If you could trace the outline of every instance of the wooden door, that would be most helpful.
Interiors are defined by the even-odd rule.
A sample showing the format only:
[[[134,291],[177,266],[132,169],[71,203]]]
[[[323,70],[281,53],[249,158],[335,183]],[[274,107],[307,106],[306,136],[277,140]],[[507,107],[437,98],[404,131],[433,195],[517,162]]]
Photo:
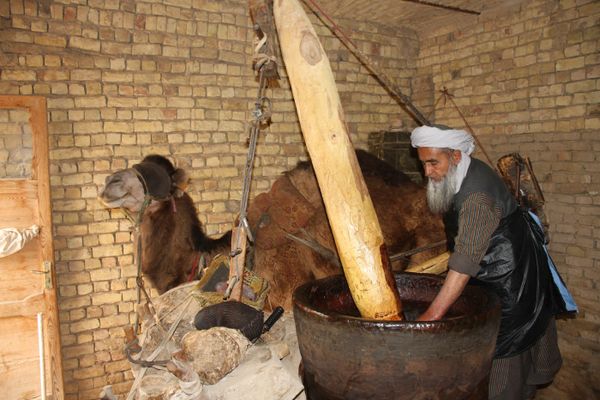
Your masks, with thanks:
[[[0,228],[12,228],[23,229],[35,224],[41,229],[39,235],[28,243],[19,252],[0,258],[0,397],[8,399],[29,399],[46,398],[56,400],[64,398],[59,326],[54,268],[48,163],[48,144],[46,102],[43,97],[23,96],[0,96]]]

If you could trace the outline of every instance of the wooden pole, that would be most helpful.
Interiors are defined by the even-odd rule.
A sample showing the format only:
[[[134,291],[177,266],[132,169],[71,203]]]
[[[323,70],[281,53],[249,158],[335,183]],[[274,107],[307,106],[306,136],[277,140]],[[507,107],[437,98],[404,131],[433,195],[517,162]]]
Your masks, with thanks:
[[[298,0],[274,0],[274,14],[282,51],[303,134],[321,192],[346,279],[357,307],[364,318],[379,319],[401,319],[401,304],[392,274],[382,232],[350,139],[337,89],[328,59],[310,22]]]
[[[43,322],[43,313],[39,312],[37,314],[38,340],[39,365],[40,371],[40,392],[42,400],[46,400],[46,394],[45,371],[45,356],[44,345]]]
[[[241,227],[234,227],[232,231],[231,249],[233,254],[230,259],[229,283],[235,280],[229,298],[238,301],[242,301],[244,271],[245,267],[245,259],[247,240],[246,232]]]
[[[423,273],[436,274],[442,274],[448,270],[448,262],[450,255],[449,251],[444,253],[423,262],[419,264],[411,266],[405,269],[405,272]]]

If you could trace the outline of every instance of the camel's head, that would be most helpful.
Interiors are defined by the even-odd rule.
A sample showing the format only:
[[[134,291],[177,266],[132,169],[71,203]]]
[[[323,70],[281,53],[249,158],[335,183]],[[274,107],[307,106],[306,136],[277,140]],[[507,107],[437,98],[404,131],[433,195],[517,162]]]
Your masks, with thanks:
[[[183,169],[175,168],[171,162],[163,156],[155,155],[148,155],[139,164],[135,164],[132,168],[121,170],[107,177],[105,181],[105,185],[100,192],[99,199],[106,208],[123,208],[133,212],[139,212],[147,195],[153,200],[158,201],[167,200],[173,196],[182,197],[189,178]]]

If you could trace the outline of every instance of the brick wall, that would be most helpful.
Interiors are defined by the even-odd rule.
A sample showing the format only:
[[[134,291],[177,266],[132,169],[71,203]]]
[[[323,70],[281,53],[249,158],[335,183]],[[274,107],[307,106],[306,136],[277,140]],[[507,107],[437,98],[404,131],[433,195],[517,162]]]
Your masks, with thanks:
[[[600,362],[598,356],[600,340],[600,166],[600,4],[596,1],[554,1],[537,0],[523,3],[520,9],[502,10],[477,22],[474,26],[448,34],[421,39],[417,76],[414,82],[415,100],[425,110],[432,111],[442,89],[446,87],[494,161],[501,155],[516,151],[530,158],[545,195],[550,225],[550,252],[580,308],[580,313],[576,319],[559,321],[559,336],[565,364],[554,385],[542,396],[549,399],[597,398],[600,394]],[[466,126],[449,101],[435,107],[434,118],[437,122],[459,127]]]
[[[123,355],[123,327],[132,322],[135,287],[130,225],[121,213],[104,211],[96,199],[98,187],[111,172],[132,165],[151,152],[169,155],[190,172],[193,180],[190,192],[210,235],[230,228],[239,203],[242,170],[246,159],[246,126],[257,90],[251,66],[253,34],[245,0],[165,0],[161,1],[99,0],[60,1],[0,0],[0,94],[45,96],[48,104],[53,221],[66,392],[68,399],[96,399],[103,385],[112,384],[116,393],[125,393],[132,381],[129,366]],[[314,20],[330,57],[355,145],[365,147],[369,132],[406,127],[408,118],[327,29]],[[281,86],[266,93],[273,101],[273,125],[260,136],[254,176],[253,195],[268,189],[274,178],[306,156],[289,86],[283,78]],[[405,30],[339,20],[340,26],[353,29],[353,40],[407,91],[416,67],[417,35]]]
[[[15,179],[31,177],[32,145],[32,141],[31,128],[29,122],[29,114],[26,110],[13,109],[15,110],[3,109],[0,112],[0,179]]]

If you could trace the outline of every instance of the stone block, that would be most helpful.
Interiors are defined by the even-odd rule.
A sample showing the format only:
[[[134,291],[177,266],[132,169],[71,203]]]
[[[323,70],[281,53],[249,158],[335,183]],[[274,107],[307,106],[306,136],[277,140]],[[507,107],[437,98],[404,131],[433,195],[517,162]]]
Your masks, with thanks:
[[[121,293],[106,292],[104,293],[94,293],[91,297],[92,304],[96,306],[107,304],[112,304],[117,303],[121,301]],[[98,320],[96,328],[100,326]]]
[[[106,71],[102,72],[102,79],[104,82],[108,82],[127,83],[133,82],[133,74],[129,72],[115,72]]]
[[[582,68],[585,66],[584,59],[584,57],[574,57],[576,58],[571,58],[567,59],[557,60],[556,65],[556,70],[559,71],[570,70]]]
[[[136,132],[155,132],[162,131],[163,124],[159,121],[134,121],[134,127],[133,131]]]
[[[84,97],[77,97],[74,99],[75,103],[75,107],[80,108],[100,108],[106,106],[106,96],[86,96]]]
[[[120,278],[120,269],[116,268],[102,268],[90,271],[90,277],[91,281],[95,282],[104,280],[109,281]]]
[[[97,377],[104,375],[105,373],[103,366],[97,365],[92,367],[86,368],[79,368],[73,372],[73,376],[75,379],[82,380],[90,378]],[[90,380],[90,383],[94,382]],[[97,395],[97,388],[96,393]]]
[[[126,326],[129,322],[129,318],[127,314],[119,314],[121,315],[116,315],[108,317],[100,318],[100,327],[105,329],[109,328]]]
[[[7,69],[1,71],[0,76],[0,80],[21,81],[36,81],[36,73],[32,71],[22,70],[5,70]]]
[[[133,44],[132,49],[132,55],[142,55],[146,56],[151,55],[161,55],[161,47],[159,44],[145,43],[139,43],[137,44]]]
[[[74,36],[70,36],[68,47],[72,48],[86,51],[95,52],[99,52],[101,47],[101,43],[99,40],[82,37]]]
[[[66,39],[64,36],[60,36],[49,34],[44,34],[40,35],[34,35],[34,43],[37,45],[43,46],[56,47],[65,48],[67,43],[66,44]]]

